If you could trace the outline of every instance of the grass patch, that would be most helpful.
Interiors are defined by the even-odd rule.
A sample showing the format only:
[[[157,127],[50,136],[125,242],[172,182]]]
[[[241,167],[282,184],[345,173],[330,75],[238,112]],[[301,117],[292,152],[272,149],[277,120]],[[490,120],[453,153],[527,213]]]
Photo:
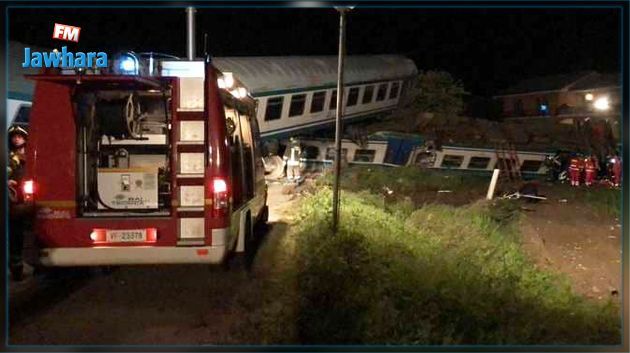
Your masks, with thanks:
[[[304,200],[296,230],[296,282],[299,295],[295,317],[300,343],[312,344],[612,344],[620,341],[620,320],[619,307],[610,301],[605,304],[591,302],[573,293],[567,280],[537,269],[527,260],[518,243],[515,223],[518,213],[513,203],[499,201],[492,203],[481,202],[461,207],[433,204],[418,209],[397,202],[385,209],[382,198],[368,192],[344,192],[340,228],[338,235],[332,235],[329,230],[331,191],[323,185],[317,192]],[[378,187],[381,176],[367,178],[366,184]],[[409,187],[403,178],[401,190]]]
[[[575,188],[565,184],[554,186],[554,192],[557,197],[566,199],[572,202],[582,203],[588,205],[595,210],[603,214],[615,217],[619,219],[621,212],[621,206],[622,194],[620,189],[600,186]]]
[[[342,188],[352,191],[365,190],[369,190],[373,192],[380,192],[384,185],[399,193],[407,194],[419,191],[434,191],[443,190],[460,191],[472,188],[486,188],[489,181],[488,176],[479,175],[475,175],[459,172],[438,171],[422,169],[415,167],[400,167],[394,168],[375,165],[370,167],[360,166],[351,166],[344,170],[344,174],[342,180]],[[324,184],[330,184],[333,177],[329,174],[319,181]]]

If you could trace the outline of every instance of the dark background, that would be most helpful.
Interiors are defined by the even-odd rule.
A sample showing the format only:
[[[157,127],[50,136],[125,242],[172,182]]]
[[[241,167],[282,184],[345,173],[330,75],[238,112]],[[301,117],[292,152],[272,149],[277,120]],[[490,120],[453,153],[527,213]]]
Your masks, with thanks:
[[[412,8],[367,8],[359,6],[349,14],[347,44],[348,54],[403,54],[414,60],[419,70],[438,69],[446,70],[463,82],[467,91],[475,95],[489,96],[522,79],[535,76],[585,70],[620,72],[620,10],[612,8]],[[9,11],[9,39],[52,48],[66,45],[73,50],[114,52],[120,50],[153,51],[185,56],[185,13],[183,8],[55,9],[14,8]],[[243,8],[199,8],[197,15],[197,46],[200,56],[203,50],[203,33],[208,32],[211,53],[216,56],[295,55],[336,55],[338,42],[338,15],[333,8]],[[82,27],[79,45],[51,39],[54,22]]]

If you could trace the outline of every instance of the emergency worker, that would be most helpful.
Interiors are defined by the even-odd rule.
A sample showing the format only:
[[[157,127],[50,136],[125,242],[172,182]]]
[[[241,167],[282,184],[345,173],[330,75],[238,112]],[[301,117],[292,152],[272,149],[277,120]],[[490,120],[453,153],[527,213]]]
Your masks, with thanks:
[[[22,255],[24,239],[24,233],[28,224],[28,206],[26,205],[22,191],[22,183],[26,167],[25,152],[28,134],[24,129],[18,126],[12,126],[8,132],[9,144],[8,187],[10,203],[9,241],[10,245],[9,267],[11,272],[12,280],[20,282],[23,278],[23,270]]]
[[[289,156],[287,162],[287,179],[290,181],[297,181],[301,178],[300,167],[301,147],[297,138],[291,137],[289,143]]]
[[[570,182],[571,182],[571,186],[579,186],[582,167],[582,163],[580,158],[576,155],[570,159],[569,167],[568,167]]]
[[[620,157],[616,154],[615,153],[610,160],[611,168],[610,166],[611,172],[612,182],[615,187],[619,187],[621,183],[622,171],[622,162]]]
[[[584,181],[586,186],[590,186],[594,183],[597,172],[598,167],[595,156],[590,156],[584,159]]]

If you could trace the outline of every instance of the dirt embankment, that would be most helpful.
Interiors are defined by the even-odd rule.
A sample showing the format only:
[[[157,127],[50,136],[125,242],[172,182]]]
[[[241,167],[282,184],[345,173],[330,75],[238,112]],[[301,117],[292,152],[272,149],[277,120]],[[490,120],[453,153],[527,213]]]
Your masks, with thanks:
[[[575,291],[595,300],[604,300],[611,297],[619,299],[621,284],[621,264],[622,234],[619,219],[574,198],[563,198],[548,187],[542,190],[550,199],[531,207],[532,212],[527,212],[521,222],[524,249],[540,267],[564,274],[568,276]],[[578,189],[575,193],[584,191]]]

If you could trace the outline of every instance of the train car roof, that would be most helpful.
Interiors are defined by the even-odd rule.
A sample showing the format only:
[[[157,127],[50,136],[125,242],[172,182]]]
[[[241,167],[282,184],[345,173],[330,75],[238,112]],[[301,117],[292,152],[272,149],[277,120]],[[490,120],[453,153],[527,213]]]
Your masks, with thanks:
[[[216,67],[223,72],[232,72],[249,90],[254,97],[277,94],[292,90],[311,89],[336,86],[337,80],[337,56],[277,56],[273,57],[214,57],[213,61]],[[404,78],[417,74],[417,69],[413,61],[403,56],[397,55],[351,55],[346,57],[344,72],[344,80],[347,85]]]

